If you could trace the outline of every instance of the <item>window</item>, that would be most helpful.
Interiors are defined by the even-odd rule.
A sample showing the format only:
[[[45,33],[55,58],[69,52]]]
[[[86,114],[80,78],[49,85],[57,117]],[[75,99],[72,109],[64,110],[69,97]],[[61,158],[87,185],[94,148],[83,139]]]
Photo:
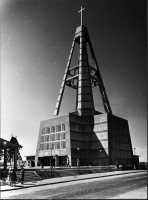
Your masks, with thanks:
[[[55,134],[51,134],[50,137],[50,141],[55,141]]]
[[[42,131],[42,134],[45,134],[45,129],[43,127]]]
[[[50,127],[46,127],[46,133],[50,133]]]
[[[40,151],[44,150],[44,144],[40,144]]]
[[[50,143],[49,149],[54,149],[54,143]]]
[[[56,128],[56,132],[61,132],[61,125],[57,125]]]
[[[55,149],[60,149],[60,142],[56,142],[55,145]]]
[[[44,136],[41,136],[41,142],[44,142]]]
[[[65,149],[66,147],[66,141],[62,141],[61,144],[61,149]]]
[[[55,133],[55,126],[51,126],[51,133]]]
[[[65,124],[62,124],[62,131],[65,131]]]
[[[49,150],[49,143],[47,143],[47,150]]]
[[[56,136],[56,140],[60,140],[60,133],[57,133]]]
[[[45,142],[49,142],[49,135],[46,135],[45,138]]]
[[[48,150],[49,146],[49,143],[45,143],[44,146],[44,150]]]
[[[64,132],[65,133],[61,133],[61,140],[65,140],[66,138],[66,133]]]

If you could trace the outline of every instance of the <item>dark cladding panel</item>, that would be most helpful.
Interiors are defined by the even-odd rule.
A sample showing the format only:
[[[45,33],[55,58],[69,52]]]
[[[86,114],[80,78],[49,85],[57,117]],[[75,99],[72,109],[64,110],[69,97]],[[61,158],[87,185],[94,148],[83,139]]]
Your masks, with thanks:
[[[73,131],[78,132],[82,132],[82,128],[81,124],[70,123],[70,130]]]
[[[70,133],[71,137],[71,140],[83,141],[84,139],[84,135],[82,133],[74,131],[71,131],[71,135]]]
[[[69,115],[70,121],[70,123],[75,122],[73,123],[80,124],[81,124],[81,119],[82,121],[81,117],[75,114],[70,113]]]
[[[123,164],[125,165],[132,164],[132,160],[133,154],[132,147],[129,130],[128,121],[119,117],[112,115],[111,117],[109,114],[108,118],[109,124],[109,136],[110,154],[111,154],[110,159],[111,164],[115,164],[117,160],[119,164]]]
[[[80,149],[84,149],[84,145],[83,141],[73,140],[71,140],[71,148],[73,148],[77,149],[78,146]]]

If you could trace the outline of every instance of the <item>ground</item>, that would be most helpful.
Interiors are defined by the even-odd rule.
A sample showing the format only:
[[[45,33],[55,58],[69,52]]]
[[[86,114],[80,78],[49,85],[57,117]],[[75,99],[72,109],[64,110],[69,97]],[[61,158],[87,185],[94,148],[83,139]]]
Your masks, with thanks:
[[[147,199],[147,172],[145,172],[147,171],[141,172],[118,175],[102,177],[100,177],[89,179],[79,180],[67,182],[52,184],[48,184],[43,186],[39,186],[35,187],[22,189],[11,191],[3,192],[1,193],[1,197],[7,199],[63,199],[136,199]]]

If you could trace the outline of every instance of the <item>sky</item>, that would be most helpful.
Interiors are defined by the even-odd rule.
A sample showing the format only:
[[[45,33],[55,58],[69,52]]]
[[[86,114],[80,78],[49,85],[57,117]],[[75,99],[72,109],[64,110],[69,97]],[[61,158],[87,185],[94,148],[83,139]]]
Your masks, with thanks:
[[[24,147],[20,151],[22,157],[29,155],[35,155],[38,136],[39,132],[40,122],[52,118],[58,95],[62,81],[76,29],[81,23],[79,11],[82,5],[85,9],[83,12],[83,24],[87,27],[107,93],[113,114],[120,117],[128,120],[132,144],[133,148],[136,148],[136,154],[140,156],[140,161],[147,161],[147,85],[146,81],[147,75],[147,53],[147,29],[146,0],[83,0],[0,0],[1,18],[1,119],[1,137],[9,141],[12,135],[17,136],[18,142]],[[74,111],[75,91],[66,87],[60,111],[60,115]],[[93,91],[96,110],[104,113],[103,104],[99,92],[99,88],[96,87]],[[78,61],[78,51],[76,48],[71,65],[74,66]]]

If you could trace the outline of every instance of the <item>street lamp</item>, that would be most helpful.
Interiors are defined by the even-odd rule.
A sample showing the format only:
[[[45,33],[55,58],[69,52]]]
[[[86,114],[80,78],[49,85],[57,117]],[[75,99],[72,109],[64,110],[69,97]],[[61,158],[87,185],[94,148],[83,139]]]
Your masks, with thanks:
[[[50,174],[52,178],[52,143],[50,149],[51,151],[51,155],[50,164],[51,174]]]
[[[101,154],[102,150],[98,150],[100,151],[100,167],[101,165]]]
[[[50,162],[50,166],[52,166],[52,146],[50,147],[51,153],[51,157]]]
[[[78,152],[78,162],[77,164],[80,168],[79,156],[79,152],[80,148],[77,148]]]

